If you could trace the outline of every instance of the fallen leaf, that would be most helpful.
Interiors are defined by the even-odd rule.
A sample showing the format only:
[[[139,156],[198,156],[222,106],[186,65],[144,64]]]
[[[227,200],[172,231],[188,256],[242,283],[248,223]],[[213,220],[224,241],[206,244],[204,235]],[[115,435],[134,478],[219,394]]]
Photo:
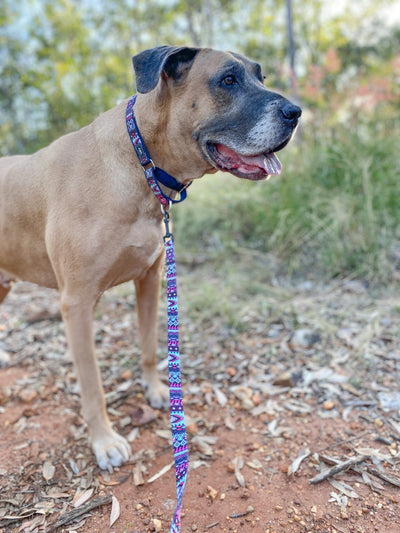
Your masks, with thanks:
[[[113,494],[112,499],[112,506],[110,516],[110,527],[114,524],[119,517],[120,515],[120,505],[118,500]]]
[[[287,474],[289,475],[287,476],[293,475],[295,474],[300,466],[302,461],[307,458],[310,454],[310,450],[308,449],[304,449],[306,450],[301,450],[298,457],[293,461],[291,465],[289,465]]]
[[[53,464],[48,461],[45,461],[44,465],[43,463],[42,474],[43,476],[46,481],[48,481],[52,479],[54,475],[55,471],[55,468]]]
[[[359,496],[354,490],[352,487],[342,482],[332,479],[328,480],[332,486],[337,490],[346,496],[350,498],[356,499],[360,497]]]
[[[18,530],[20,532],[29,533],[33,531],[37,531],[37,527],[41,525],[45,522],[45,517],[46,516],[43,515],[36,517],[31,520],[24,522]]]
[[[213,389],[218,403],[221,407],[225,407],[228,401],[228,399],[226,396],[218,387],[214,386]]]
[[[139,435],[139,429],[138,427],[134,427],[131,432],[128,434],[127,439],[130,443],[134,441]]]
[[[69,459],[69,463],[72,471],[73,471],[74,474],[78,475],[80,471],[80,469],[78,465],[73,459]]]
[[[241,487],[245,488],[246,484],[245,483],[244,477],[240,471],[243,467],[244,465],[244,461],[242,456],[238,456],[233,460],[234,466],[235,464],[235,469],[234,471],[236,479],[238,483]]]
[[[224,419],[224,423],[227,428],[231,430],[235,430],[236,428],[233,418],[229,415]]]
[[[60,492],[52,491],[43,497],[55,499],[61,499],[70,497],[70,494],[65,492]]]
[[[260,470],[263,468],[263,464],[256,458],[251,461],[246,462],[246,465],[255,470]]]
[[[193,438],[191,442],[194,447],[203,454],[207,456],[212,456],[213,454],[213,450],[210,445],[215,443],[217,439],[214,437],[200,436],[198,435]]]
[[[93,494],[94,490],[93,488],[87,490],[82,493],[78,490],[73,499],[72,504],[74,508],[78,508],[89,500]]]

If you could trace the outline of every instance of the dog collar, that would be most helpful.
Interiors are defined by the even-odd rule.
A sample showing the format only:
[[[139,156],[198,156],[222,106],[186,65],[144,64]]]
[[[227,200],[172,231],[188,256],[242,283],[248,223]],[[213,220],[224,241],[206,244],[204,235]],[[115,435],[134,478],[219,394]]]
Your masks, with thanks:
[[[192,182],[185,185],[176,180],[175,178],[160,168],[156,167],[153,162],[145,145],[138,128],[134,114],[133,109],[136,99],[136,94],[129,99],[126,111],[126,123],[128,132],[132,143],[140,163],[142,167],[147,181],[153,193],[162,205],[169,205],[172,203],[178,203],[184,200],[187,195],[186,189]],[[176,200],[165,194],[161,188],[160,184],[180,194],[180,198]]]

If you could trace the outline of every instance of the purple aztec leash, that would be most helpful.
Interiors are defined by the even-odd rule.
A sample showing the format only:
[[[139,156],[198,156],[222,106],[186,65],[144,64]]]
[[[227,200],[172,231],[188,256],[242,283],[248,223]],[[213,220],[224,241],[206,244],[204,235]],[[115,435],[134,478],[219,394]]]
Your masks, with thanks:
[[[184,414],[180,363],[178,307],[175,252],[173,236],[169,229],[169,210],[172,204],[182,201],[186,198],[186,189],[189,184],[183,185],[161,169],[155,166],[145,146],[136,123],[133,111],[136,96],[132,96],[128,103],[126,111],[126,122],[129,135],[138,158],[143,168],[146,179],[152,191],[161,204],[161,209],[164,216],[165,231],[164,242],[166,253],[167,285],[168,363],[169,394],[170,400],[170,415],[175,468],[177,503],[169,533],[181,533],[181,505],[187,478],[189,460],[187,435]],[[180,200],[170,199],[161,189],[159,182],[180,194]]]
[[[169,211],[164,209],[164,220],[166,228],[166,234],[164,238],[166,253],[167,279],[168,321],[168,369],[170,404],[170,414],[175,468],[177,499],[177,506],[170,529],[170,533],[180,533],[180,522],[181,504],[187,479],[189,458],[188,453],[188,443],[184,413],[180,364],[178,307],[176,273],[176,265],[173,235],[169,231],[168,225],[169,219]]]

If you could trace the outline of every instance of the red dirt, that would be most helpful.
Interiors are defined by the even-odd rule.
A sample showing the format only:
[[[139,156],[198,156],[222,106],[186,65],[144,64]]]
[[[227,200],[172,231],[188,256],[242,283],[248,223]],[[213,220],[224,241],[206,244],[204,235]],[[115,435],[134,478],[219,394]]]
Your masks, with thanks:
[[[251,331],[233,333],[216,324],[204,327],[197,337],[184,328],[183,344],[189,354],[182,362],[185,409],[188,420],[191,466],[183,503],[182,531],[286,533],[311,532],[336,533],[397,533],[400,527],[399,488],[372,475],[367,466],[372,466],[372,460],[329,478],[351,486],[356,497],[347,496],[327,480],[313,486],[309,481],[321,471],[321,453],[343,461],[368,449],[378,451],[389,459],[377,461],[378,468],[390,475],[399,475],[397,445],[400,439],[390,422],[397,420],[397,411],[383,411],[375,399],[377,373],[382,372],[382,390],[394,390],[398,375],[378,365],[369,370],[355,363],[356,375],[363,385],[320,380],[273,385],[271,381],[279,375],[304,368],[311,362],[310,371],[330,367],[340,376],[352,375],[354,368],[340,367],[337,361],[321,364],[328,346],[336,350],[331,337],[322,338],[323,349],[290,347],[287,322],[282,328],[278,340],[267,336],[258,322]],[[80,414],[71,363],[60,353],[66,349],[62,325],[56,317],[56,294],[23,285],[0,308],[0,318],[7,327],[12,326],[12,337],[5,336],[4,342],[15,351],[11,359],[20,363],[0,370],[0,486],[0,532],[35,531],[55,531],[54,525],[61,516],[73,508],[69,505],[78,490],[94,489],[92,497],[113,494],[120,504],[120,516],[110,529],[111,503],[97,508],[57,531],[69,531],[131,533],[168,532],[176,501],[173,468],[150,484],[146,481],[172,461],[172,450],[165,433],[169,424],[169,413],[160,411],[154,421],[142,427],[132,443],[133,460],[110,475],[100,471],[94,463]],[[133,342],[133,333],[125,319],[131,312],[131,297],[112,294],[100,309],[96,324],[101,334],[103,355],[101,359],[106,391],[120,390],[120,396],[114,404],[111,418],[121,433],[127,435],[133,430],[129,418],[138,402],[145,402],[136,378],[137,360],[128,368],[125,353]],[[307,448],[309,453],[294,475],[288,475],[288,470],[301,451]],[[24,509],[43,509],[39,503],[52,502],[46,514],[23,515]],[[43,304],[50,310],[47,320],[29,320]],[[135,486],[133,473],[138,464],[143,466],[144,485]],[[46,481],[43,466],[46,461],[55,467],[55,472]],[[371,346],[384,336],[382,331],[374,331],[369,340]],[[124,379],[132,382],[128,397],[122,395]],[[235,474],[235,458],[242,458],[244,466]],[[49,493],[63,493],[63,497],[48,498]],[[385,342],[388,354],[393,347],[388,338]],[[6,511],[8,516],[21,516],[12,522],[4,517]],[[74,474],[71,459],[80,471]],[[365,483],[368,478],[372,481],[373,490]],[[215,392],[216,385],[227,401]],[[203,436],[210,448],[204,447]],[[14,321],[19,312],[21,321]]]

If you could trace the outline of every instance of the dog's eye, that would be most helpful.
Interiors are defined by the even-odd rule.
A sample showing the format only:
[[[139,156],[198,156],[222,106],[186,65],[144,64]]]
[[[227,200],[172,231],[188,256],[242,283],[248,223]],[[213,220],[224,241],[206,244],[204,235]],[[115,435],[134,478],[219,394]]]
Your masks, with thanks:
[[[224,85],[229,86],[234,85],[232,84],[236,83],[236,79],[235,76],[231,75],[228,75],[224,77],[223,80],[222,79]]]

